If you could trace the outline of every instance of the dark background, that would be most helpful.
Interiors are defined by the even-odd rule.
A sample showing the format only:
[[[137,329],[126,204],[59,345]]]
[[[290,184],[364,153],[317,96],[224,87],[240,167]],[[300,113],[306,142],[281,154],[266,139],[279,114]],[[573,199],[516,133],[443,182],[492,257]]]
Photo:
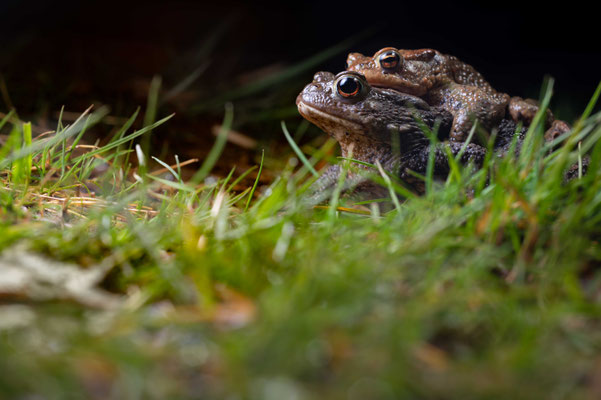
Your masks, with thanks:
[[[65,105],[79,111],[91,102],[109,103],[117,114],[126,114],[137,105],[144,105],[149,79],[155,74],[161,74],[165,89],[176,83],[208,59],[210,66],[194,86],[198,96],[210,96],[223,88],[253,79],[252,72],[264,67],[277,69],[300,61],[347,38],[371,30],[348,49],[370,54],[382,47],[416,48],[431,47],[456,56],[474,66],[499,90],[515,95],[537,97],[545,75],[555,78],[554,106],[563,118],[574,118],[582,111],[601,78],[601,56],[596,12],[574,2],[526,8],[526,2],[465,2],[365,1],[360,3],[311,1],[250,3],[221,0],[213,2],[165,1],[92,1],[74,2],[0,1],[1,37],[0,72],[7,90],[0,100],[0,110],[12,105],[25,114],[49,110]],[[316,68],[338,72],[344,68],[346,50]],[[202,52],[203,45],[222,28],[224,32],[208,55]],[[307,73],[292,83],[295,92],[310,80],[311,73]]]

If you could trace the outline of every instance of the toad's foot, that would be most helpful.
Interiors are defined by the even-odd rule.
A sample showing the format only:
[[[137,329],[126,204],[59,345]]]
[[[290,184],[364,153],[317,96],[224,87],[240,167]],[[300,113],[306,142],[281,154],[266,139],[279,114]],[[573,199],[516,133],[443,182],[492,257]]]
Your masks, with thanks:
[[[510,99],[508,106],[508,111],[512,119],[516,122],[521,122],[528,126],[531,124],[540,107],[539,103],[533,99],[526,99],[516,96],[515,96]],[[545,127],[551,126],[554,120],[554,116],[550,110],[547,110],[545,118]]]

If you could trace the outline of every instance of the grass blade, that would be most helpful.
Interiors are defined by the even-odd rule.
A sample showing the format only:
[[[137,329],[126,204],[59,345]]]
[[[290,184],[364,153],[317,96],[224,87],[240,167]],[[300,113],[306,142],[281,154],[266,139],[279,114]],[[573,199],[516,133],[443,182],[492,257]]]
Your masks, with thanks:
[[[306,168],[312,173],[314,177],[318,177],[319,175],[318,173],[307,159],[301,150],[298,146],[294,141],[288,131],[284,121],[281,121],[281,127],[284,134],[287,140],[294,151]]]
[[[247,211],[250,205],[250,203],[253,197],[254,192],[258,184],[261,174],[263,166],[264,160],[264,150],[262,150],[261,163],[260,161],[259,169],[258,173],[251,190],[246,204],[244,210],[245,211]]]

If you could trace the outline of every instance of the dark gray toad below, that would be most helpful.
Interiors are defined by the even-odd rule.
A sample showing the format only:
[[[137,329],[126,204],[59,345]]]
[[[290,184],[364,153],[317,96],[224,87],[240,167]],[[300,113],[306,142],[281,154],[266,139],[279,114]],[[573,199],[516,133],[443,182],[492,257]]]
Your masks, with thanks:
[[[418,97],[393,90],[371,87],[360,73],[345,71],[337,75],[327,72],[318,72],[311,83],[299,94],[296,101],[300,114],[333,137],[340,144],[343,157],[350,157],[371,164],[378,162],[387,170],[398,176],[412,189],[420,195],[424,190],[423,181],[410,172],[425,174],[432,144],[423,130],[424,126],[437,133],[440,139],[448,138],[454,117],[442,107],[430,106]],[[447,148],[454,157],[460,154],[465,142],[439,142],[434,150],[434,177],[444,179],[449,171]],[[357,174],[349,173],[347,187],[354,186],[354,193],[361,193],[360,199],[375,199],[389,196],[387,189],[363,179]],[[463,151],[460,161],[464,163],[472,162],[475,167],[480,167],[486,155],[486,148],[470,142]],[[324,193],[335,186],[341,170],[338,165],[329,168],[314,185],[315,192]],[[514,135],[516,124],[510,121],[504,121],[499,126],[499,136],[510,137]]]

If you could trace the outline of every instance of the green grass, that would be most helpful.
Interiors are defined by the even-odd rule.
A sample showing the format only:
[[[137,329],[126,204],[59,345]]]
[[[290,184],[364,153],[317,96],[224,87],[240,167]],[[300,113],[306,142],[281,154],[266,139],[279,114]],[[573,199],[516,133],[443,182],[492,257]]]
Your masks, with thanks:
[[[0,153],[0,398],[87,399],[164,399],[168,398],[239,399],[364,399],[537,398],[574,399],[599,397],[601,346],[600,262],[601,258],[601,113],[592,113],[598,91],[570,137],[552,155],[537,137],[541,130],[534,126],[521,157],[490,158],[483,169],[474,173],[455,164],[447,182],[433,182],[427,173],[427,196],[413,196],[383,171],[374,170],[375,179],[407,198],[385,213],[373,207],[352,208],[345,197],[334,193],[330,207],[311,208],[301,199],[313,177],[311,171],[331,143],[322,149],[293,146],[295,151],[314,155],[299,164],[269,153],[250,174],[258,179],[244,191],[233,192],[239,172],[214,180],[206,180],[223,149],[225,133],[235,118],[235,110],[228,106],[217,143],[191,181],[183,181],[179,159],[174,165],[158,160],[167,172],[153,175],[149,156],[130,142],[169,121],[156,115],[156,97],[149,101],[145,129],[131,130],[136,114],[103,147],[84,148],[85,133],[105,118],[106,110],[89,111],[69,127],[60,123],[54,134],[32,139],[30,125],[9,114],[0,123],[7,136]],[[589,171],[579,179],[564,183],[564,169],[582,159],[580,151],[590,154]],[[282,165],[270,187],[260,187],[258,177],[267,165]],[[143,166],[131,161],[143,157]],[[282,126],[288,140],[294,137]]]

